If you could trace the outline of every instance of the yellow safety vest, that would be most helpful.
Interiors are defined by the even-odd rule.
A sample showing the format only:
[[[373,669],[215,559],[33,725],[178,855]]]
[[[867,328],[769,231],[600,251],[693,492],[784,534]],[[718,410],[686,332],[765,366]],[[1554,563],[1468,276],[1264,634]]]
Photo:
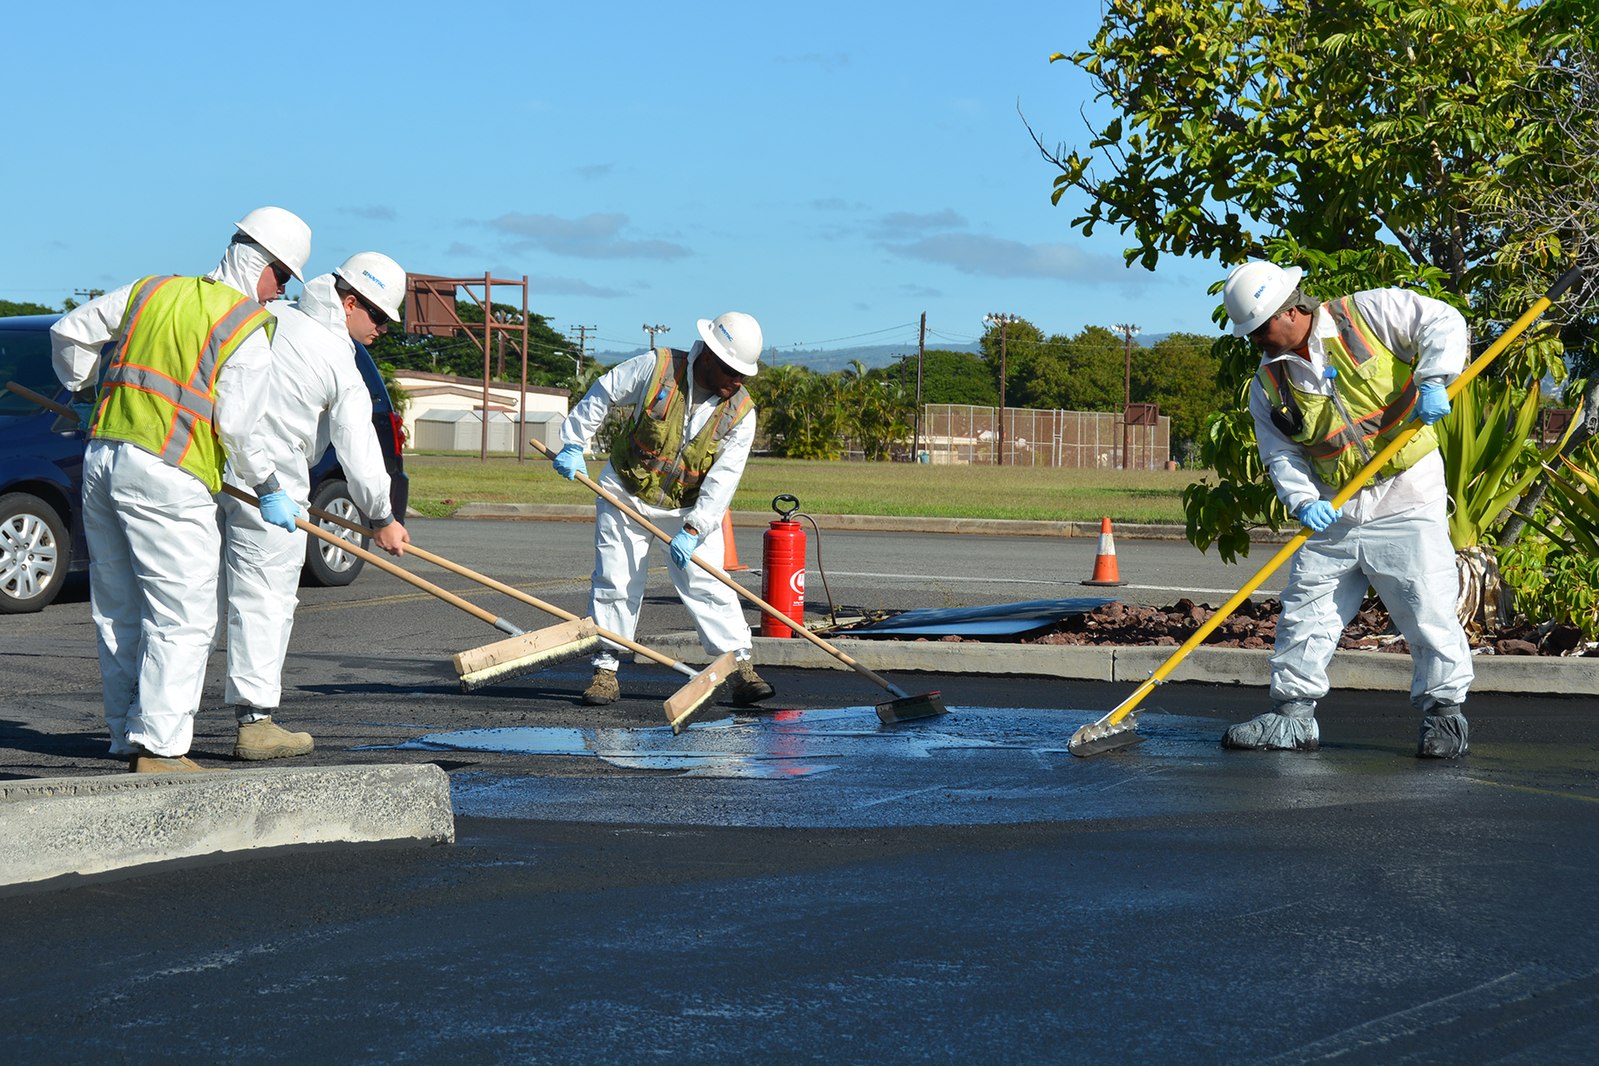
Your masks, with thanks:
[[[1337,371],[1332,381],[1334,396],[1294,389],[1280,360],[1261,365],[1258,375],[1269,402],[1276,407],[1290,394],[1301,410],[1304,426],[1291,439],[1302,445],[1318,477],[1329,486],[1343,486],[1402,429],[1417,400],[1418,390],[1410,365],[1400,360],[1380,341],[1348,296],[1322,304],[1336,325],[1337,335],[1325,339],[1326,364]],[[1386,478],[1410,467],[1439,446],[1434,428],[1422,427],[1376,476]]]
[[[720,400],[720,412],[711,417],[692,440],[684,440],[690,368],[687,352],[668,348],[656,349],[656,366],[631,429],[611,462],[620,479],[635,496],[656,506],[673,509],[691,506],[698,500],[701,484],[716,458],[723,439],[753,410],[753,400],[741,385],[731,398]]]
[[[225,453],[214,425],[217,378],[223,365],[249,335],[265,327],[270,338],[274,317],[253,299],[211,278],[179,276],[150,276],[135,283],[117,333],[90,437],[129,442],[200,479],[215,494],[221,487]]]

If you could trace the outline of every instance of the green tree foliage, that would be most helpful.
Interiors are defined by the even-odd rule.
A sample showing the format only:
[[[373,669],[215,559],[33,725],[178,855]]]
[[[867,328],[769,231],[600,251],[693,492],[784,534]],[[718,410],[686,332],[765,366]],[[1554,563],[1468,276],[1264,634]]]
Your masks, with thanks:
[[[761,439],[772,454],[789,458],[838,459],[851,447],[864,453],[867,459],[887,459],[911,439],[914,410],[914,383],[908,391],[899,381],[899,367],[869,372],[857,361],[844,371],[824,375],[793,364],[766,369],[747,384],[756,403]]]
[[[998,387],[983,359],[972,353],[929,349],[922,354],[922,403],[927,404],[965,404],[979,406],[996,406],[998,402]],[[916,355],[903,357],[890,371],[902,387],[908,390],[914,403],[916,387]]]
[[[1172,334],[1149,348],[1133,342],[1130,352],[1124,335],[1102,326],[1089,325],[1072,337],[1060,334],[1045,337],[1025,319],[1006,326],[1006,403],[1012,407],[1082,411],[1121,412],[1129,396],[1129,354],[1131,403],[1157,403],[1162,413],[1171,417],[1173,454],[1190,455],[1197,451],[1208,417],[1227,403],[1229,396],[1218,380],[1219,364],[1212,339],[1184,333]],[[999,360],[999,326],[991,326],[982,343],[985,363],[997,383]]]
[[[456,312],[472,336],[461,333],[452,337],[431,337],[406,334],[396,328],[369,346],[376,361],[404,370],[414,370],[481,379],[484,371],[483,334],[483,308],[474,302],[456,300]],[[576,345],[548,325],[549,317],[529,312],[528,382],[540,386],[569,388],[574,385]],[[499,336],[502,331],[495,329],[489,360],[490,373],[496,380],[519,381],[521,376],[520,331],[504,331],[503,370]],[[500,322],[517,322],[521,314],[520,309],[496,302],[491,306]]]
[[[1087,205],[1071,223],[1086,233],[1113,224],[1131,240],[1125,259],[1153,269],[1162,254],[1216,258],[1223,267],[1254,256],[1308,267],[1307,290],[1321,298],[1384,285],[1407,284],[1465,310],[1477,333],[1491,338],[1558,275],[1582,218],[1552,229],[1507,209],[1558,193],[1557,159],[1566,159],[1570,135],[1558,123],[1579,100],[1560,58],[1594,35],[1596,8],[1583,0],[1351,0],[1333,5],[1296,0],[1109,0],[1099,32],[1087,48],[1068,58],[1090,75],[1114,115],[1083,149],[1040,150],[1059,168],[1053,196],[1082,193]],[[1221,478],[1187,493],[1191,537],[1202,547],[1216,541],[1224,557],[1246,550],[1249,524],[1282,521],[1256,461],[1243,388],[1259,361],[1244,342],[1225,340],[1215,347],[1223,394],[1230,398],[1202,439],[1203,459]],[[1540,328],[1505,357],[1496,375],[1524,383],[1563,373],[1557,329]]]
[[[16,316],[50,314],[59,313],[60,309],[30,302],[17,302],[5,300],[0,300],[0,315],[5,317]]]
[[[1081,411],[1121,411],[1126,400],[1125,353],[1122,337],[1101,326],[1089,326],[1075,336],[1054,335],[1014,346],[1009,356],[1010,376],[1008,406]]]
[[[844,398],[846,405],[846,433],[867,460],[891,459],[912,437],[914,413],[914,391],[905,389],[888,367],[868,372],[860,361],[853,361],[850,367],[842,373]]]
[[[1162,414],[1169,416],[1172,454],[1187,461],[1197,458],[1201,439],[1213,414],[1227,406],[1230,398],[1218,381],[1219,361],[1213,350],[1215,343],[1213,338],[1180,332],[1167,335],[1152,346],[1134,348],[1132,354],[1132,389],[1134,402],[1157,403]]]
[[[767,369],[746,384],[756,404],[759,430],[772,454],[789,458],[834,459],[842,456],[842,411],[831,379],[801,366],[788,364]]]

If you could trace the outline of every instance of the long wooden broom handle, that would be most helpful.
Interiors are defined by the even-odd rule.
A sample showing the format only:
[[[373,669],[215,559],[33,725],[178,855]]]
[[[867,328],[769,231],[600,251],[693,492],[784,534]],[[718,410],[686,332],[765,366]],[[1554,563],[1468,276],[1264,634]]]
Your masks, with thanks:
[[[579,616],[513,586],[504,583],[420,547],[413,543],[407,543],[405,552],[461,576],[518,600],[565,621],[578,621]],[[651,648],[606,629],[596,627],[596,632],[605,639],[627,648],[656,662],[692,676],[697,674],[691,667]],[[375,536],[375,531],[310,505],[306,509],[313,516],[369,538]]]
[[[908,698],[906,693],[835,646],[818,637],[808,629],[759,596],[735,582],[724,572],[695,554],[690,558],[705,571],[738,594],[754,603],[768,615],[788,626],[796,635],[801,636],[899,698]],[[576,478],[598,496],[638,523],[663,542],[670,544],[671,538],[649,520],[583,473],[578,473]],[[541,441],[531,438],[529,443],[547,458],[554,458],[554,453]]]
[[[297,518],[296,525],[312,535],[330,543],[459,608],[502,631],[514,636],[523,634],[521,629],[483,609],[407,571],[386,559],[359,546],[328,533],[319,527]],[[78,414],[69,406],[61,404],[14,381],[6,381],[5,386],[8,390],[58,414],[76,419]],[[343,526],[368,537],[372,535],[371,531],[344,521],[317,508],[307,509],[316,516]],[[258,508],[261,504],[257,497],[230,484],[223,484],[222,492]],[[433,562],[419,549],[413,549],[421,557]],[[563,615],[560,611],[549,607],[552,614]],[[566,621],[574,620],[575,616],[564,615]]]
[[[1115,725],[1140,703],[1174,668],[1260,586],[1275,570],[1301,547],[1313,533],[1309,528],[1302,528],[1269,562],[1186,640],[1182,646],[1129,697],[1095,724]],[[1583,268],[1572,268],[1563,274],[1554,285],[1448,386],[1447,394],[1452,399],[1496,358],[1581,276]],[[1400,432],[1339,490],[1331,502],[1334,508],[1340,507],[1350,499],[1423,427],[1415,421]]]
[[[13,380],[9,380],[4,384],[7,390],[59,415],[79,421],[77,412],[67,405],[60,403]]]
[[[301,518],[296,518],[295,525],[309,534],[363,559],[367,562],[513,636],[523,635],[521,629],[460,597],[413,574],[379,555],[343,539]],[[223,484],[222,492],[246,503],[259,507],[261,503],[257,497],[230,484]]]

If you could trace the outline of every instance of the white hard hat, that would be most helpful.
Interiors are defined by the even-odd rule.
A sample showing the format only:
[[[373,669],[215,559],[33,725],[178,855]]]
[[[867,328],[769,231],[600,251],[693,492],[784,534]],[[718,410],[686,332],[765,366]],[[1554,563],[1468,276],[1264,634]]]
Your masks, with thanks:
[[[1234,336],[1243,337],[1255,331],[1279,311],[1298,285],[1303,272],[1298,266],[1285,269],[1266,261],[1249,261],[1234,268],[1227,277],[1223,291],[1224,304]]]
[[[712,320],[697,320],[698,331],[705,344],[730,368],[747,377],[753,377],[757,373],[759,356],[763,348],[763,333],[757,321],[750,315],[739,312],[727,312]]]
[[[311,231],[307,224],[296,215],[282,208],[269,206],[254,209],[236,223],[236,228],[289,269],[295,278],[304,281],[303,271],[310,254],[311,244]]]
[[[333,273],[346,282],[358,293],[385,313],[391,321],[399,322],[406,289],[406,275],[398,263],[384,254],[375,252],[361,252],[348,257]]]

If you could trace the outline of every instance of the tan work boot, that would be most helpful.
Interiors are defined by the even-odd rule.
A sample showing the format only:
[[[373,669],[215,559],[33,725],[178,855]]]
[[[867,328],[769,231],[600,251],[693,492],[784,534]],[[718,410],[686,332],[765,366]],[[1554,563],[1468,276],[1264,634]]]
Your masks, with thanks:
[[[237,740],[234,755],[237,759],[256,761],[304,755],[313,750],[314,740],[309,733],[287,731],[273,722],[269,716],[253,722],[239,724]]]
[[[751,661],[746,659],[738,662],[736,671],[732,678],[731,703],[740,706],[748,706],[773,697],[776,690],[755,672]]]
[[[212,768],[203,767],[194,762],[185,755],[169,757],[156,755],[146,752],[138,752],[129,758],[129,772],[136,773],[207,772],[211,772]]]
[[[596,668],[589,686],[582,694],[582,703],[589,705],[607,705],[616,701],[621,696],[616,671],[602,668]]]

